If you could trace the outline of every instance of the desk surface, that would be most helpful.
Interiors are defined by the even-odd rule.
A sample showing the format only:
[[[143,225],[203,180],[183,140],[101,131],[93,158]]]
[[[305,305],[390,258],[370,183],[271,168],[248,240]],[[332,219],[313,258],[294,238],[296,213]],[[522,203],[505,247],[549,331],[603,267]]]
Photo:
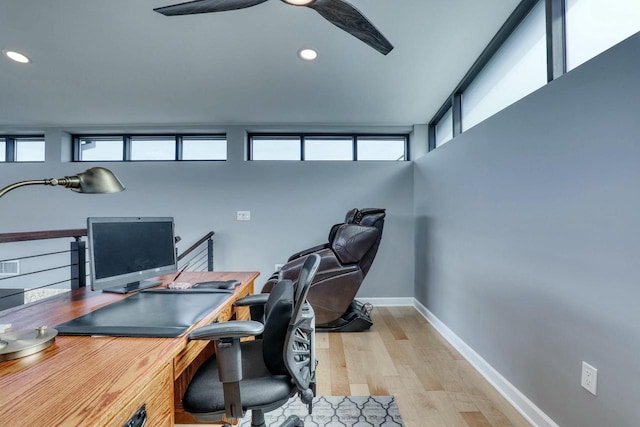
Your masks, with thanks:
[[[54,344],[44,351],[15,360],[0,362],[0,425],[51,426],[59,425],[82,426],[122,425],[143,402],[150,407],[158,406],[163,413],[158,415],[159,423],[146,425],[173,425],[174,383],[198,354],[190,355],[201,342],[188,340],[187,334],[197,327],[210,323],[216,318],[230,315],[232,303],[239,297],[251,292],[258,272],[192,273],[185,272],[180,280],[190,282],[238,279],[241,284],[227,303],[215,309],[187,331],[186,335],[176,338],[137,338],[73,336],[57,336]],[[91,291],[86,287],[52,298],[2,312],[1,323],[11,323],[14,330],[34,328],[40,325],[58,325],[128,296]],[[171,409],[167,410],[164,400],[171,400]],[[164,276],[166,282],[172,277]]]

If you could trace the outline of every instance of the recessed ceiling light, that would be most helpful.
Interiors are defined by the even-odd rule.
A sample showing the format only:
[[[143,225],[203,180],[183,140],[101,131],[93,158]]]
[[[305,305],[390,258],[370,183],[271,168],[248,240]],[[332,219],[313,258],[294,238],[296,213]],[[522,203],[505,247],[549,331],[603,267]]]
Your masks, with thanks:
[[[318,55],[318,53],[315,49],[309,48],[303,48],[298,51],[298,56],[302,59],[306,61],[312,61],[316,59]]]
[[[30,59],[25,55],[19,52],[11,50],[3,50],[3,52],[7,57],[16,62],[23,63],[29,63]]]

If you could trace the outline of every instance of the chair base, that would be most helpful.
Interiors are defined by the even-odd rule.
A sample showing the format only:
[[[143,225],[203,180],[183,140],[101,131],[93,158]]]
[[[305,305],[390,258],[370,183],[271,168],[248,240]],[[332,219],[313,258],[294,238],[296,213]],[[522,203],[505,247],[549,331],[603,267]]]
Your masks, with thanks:
[[[266,427],[264,412],[261,410],[252,410],[251,427]],[[304,423],[299,417],[295,415],[290,415],[279,427],[304,427]]]
[[[289,418],[282,423],[280,427],[304,427],[304,422],[297,416],[290,416]]]
[[[356,300],[354,300],[345,314],[335,321],[325,324],[316,324],[316,331],[325,332],[360,332],[368,330],[373,324],[369,314],[372,308],[370,304],[364,304]]]

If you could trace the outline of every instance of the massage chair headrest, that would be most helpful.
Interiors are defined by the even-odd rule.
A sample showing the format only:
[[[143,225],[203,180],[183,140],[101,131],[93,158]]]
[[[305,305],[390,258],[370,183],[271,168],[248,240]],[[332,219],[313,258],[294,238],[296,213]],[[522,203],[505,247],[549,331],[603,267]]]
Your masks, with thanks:
[[[356,217],[356,224],[367,226],[374,226],[379,221],[384,219],[386,215],[385,209],[373,208],[367,208],[359,211],[358,215]]]
[[[351,264],[359,262],[370,249],[377,241],[379,236],[379,230],[374,227],[370,227],[352,224],[342,224],[337,227],[334,238],[331,242],[331,247],[342,264]]]
[[[378,221],[382,220],[386,217],[385,209],[375,208],[365,208],[361,210],[354,208],[346,213],[345,223],[336,224],[332,226],[328,238],[328,242],[331,244],[339,227],[344,224],[353,224],[367,226],[374,226],[381,230],[383,223],[378,223]]]
[[[344,224],[345,223],[347,224],[356,223],[356,219],[360,211],[356,208],[352,208],[354,209],[349,210],[345,216]]]

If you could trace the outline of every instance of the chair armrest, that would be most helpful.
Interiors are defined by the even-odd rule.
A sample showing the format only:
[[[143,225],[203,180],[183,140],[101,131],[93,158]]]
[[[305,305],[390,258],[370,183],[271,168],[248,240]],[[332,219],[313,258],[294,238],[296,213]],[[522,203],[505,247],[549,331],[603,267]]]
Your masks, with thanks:
[[[241,344],[240,338],[259,335],[263,332],[264,327],[261,323],[253,321],[229,321],[209,325],[196,329],[189,335],[189,339],[210,340],[214,341],[219,378],[223,385],[223,390],[226,416],[231,419],[242,418],[242,402],[240,392],[240,382],[243,378]]]
[[[260,335],[264,329],[264,325],[259,322],[253,321],[228,321],[226,322],[216,323],[198,328],[192,332],[189,336],[190,339],[199,340],[216,340],[240,338]]]
[[[255,294],[253,295],[249,295],[239,299],[235,301],[234,305],[240,307],[252,306],[261,305],[265,305],[268,299],[269,294]]]
[[[288,262],[315,252],[319,251],[323,249],[329,248],[329,243],[325,243],[325,244],[320,245],[301,251],[294,254],[289,257]]]

